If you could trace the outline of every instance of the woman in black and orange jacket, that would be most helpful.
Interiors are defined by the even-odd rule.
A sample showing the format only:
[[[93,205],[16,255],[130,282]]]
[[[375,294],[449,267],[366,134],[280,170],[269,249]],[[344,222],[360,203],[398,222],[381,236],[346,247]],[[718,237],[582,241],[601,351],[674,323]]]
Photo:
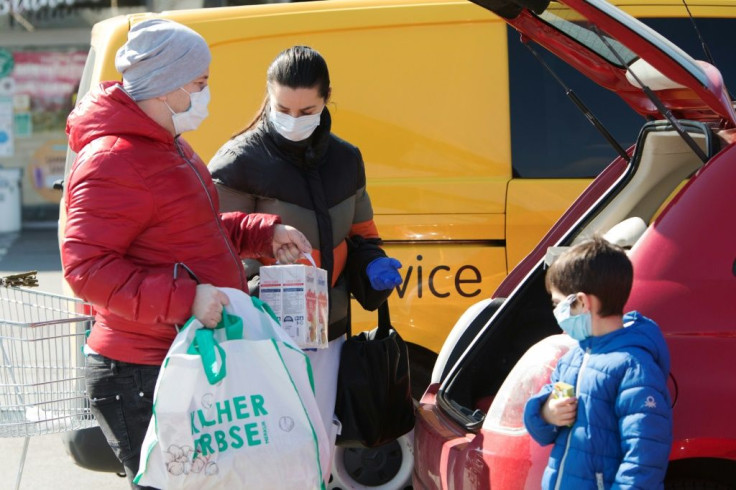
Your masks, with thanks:
[[[380,240],[373,218],[373,211],[366,187],[364,163],[359,149],[331,133],[331,116],[326,106],[330,95],[329,73],[325,61],[319,53],[305,46],[295,46],[280,53],[267,71],[267,97],[259,113],[251,124],[224,144],[210,162],[209,167],[218,190],[221,210],[277,214],[285,224],[296,225],[312,243],[314,261],[331,276],[329,327],[330,348],[308,353],[313,360],[317,396],[329,432],[333,414],[340,350],[349,321],[349,299],[351,292],[367,309],[375,309],[402,280],[398,270],[401,265],[396,259],[387,257],[380,247]],[[259,265],[270,265],[271,260],[248,261],[246,266],[249,277],[257,276]]]

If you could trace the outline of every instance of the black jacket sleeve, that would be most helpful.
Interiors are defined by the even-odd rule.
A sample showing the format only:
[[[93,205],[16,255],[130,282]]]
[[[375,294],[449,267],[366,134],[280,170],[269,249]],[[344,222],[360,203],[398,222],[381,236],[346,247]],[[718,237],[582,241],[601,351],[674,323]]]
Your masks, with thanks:
[[[386,257],[386,255],[379,245],[381,240],[373,239],[366,239],[359,235],[355,235],[346,239],[348,246],[348,252],[346,270],[350,292],[365,310],[374,311],[387,300],[393,289],[379,291],[372,288],[366,272],[367,265],[377,258]]]

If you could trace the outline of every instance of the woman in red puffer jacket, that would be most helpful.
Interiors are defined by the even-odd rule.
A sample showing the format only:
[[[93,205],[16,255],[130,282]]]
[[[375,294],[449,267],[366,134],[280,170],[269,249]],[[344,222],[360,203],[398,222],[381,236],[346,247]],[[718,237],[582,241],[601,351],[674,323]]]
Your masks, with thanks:
[[[191,29],[171,21],[152,19],[136,24],[129,33],[128,41],[118,52],[115,65],[123,75],[123,83],[103,83],[87,94],[67,119],[70,148],[78,154],[65,186],[66,225],[61,251],[64,276],[76,294],[96,307],[95,323],[85,348],[87,388],[92,410],[117,457],[122,462],[132,488],[140,488],[132,482],[137,472],[140,450],[152,412],[152,396],[161,363],[179,327],[193,315],[207,327],[216,327],[228,298],[217,286],[248,290],[241,257],[276,257],[282,263],[294,262],[302,253],[312,252],[308,240],[296,229],[280,224],[279,217],[268,214],[219,213],[218,196],[206,166],[178,134],[195,129],[207,115],[210,51],[204,39]]]
[[[272,256],[273,226],[281,221],[276,215],[232,213],[218,214],[218,197],[206,166],[186,142],[155,122],[143,112],[117,82],[107,82],[94,89],[68,118],[69,146],[79,154],[64,187],[67,219],[62,252],[65,277],[76,294],[95,305],[97,311],[95,327],[88,340],[89,346],[98,353],[125,362],[156,365],[161,363],[176,332],[174,325],[182,325],[190,318],[198,283],[248,290],[241,257]]]

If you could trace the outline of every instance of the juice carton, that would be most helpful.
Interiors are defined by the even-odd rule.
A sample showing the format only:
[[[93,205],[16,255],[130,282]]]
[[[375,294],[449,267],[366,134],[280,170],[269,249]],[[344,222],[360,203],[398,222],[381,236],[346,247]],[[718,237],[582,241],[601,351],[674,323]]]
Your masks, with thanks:
[[[553,386],[553,398],[558,399],[570,398],[575,396],[574,390],[574,386],[564,382],[556,382]]]
[[[553,386],[553,390],[552,395],[554,399],[561,399],[570,398],[575,396],[575,391],[574,386],[564,382],[556,382]],[[572,424],[568,424],[567,427],[572,427]]]
[[[327,274],[325,270],[317,268],[313,268],[318,272],[307,279],[308,292],[307,293],[307,298],[309,310],[308,317],[308,321],[310,336],[310,341],[316,348],[326,347],[328,342],[328,291]]]
[[[294,340],[299,347],[305,349],[326,348],[328,343],[327,320],[327,274],[324,269],[299,264],[287,265],[264,266],[260,268],[260,298],[272,308],[281,325]],[[325,301],[320,301],[320,297],[324,297]]]

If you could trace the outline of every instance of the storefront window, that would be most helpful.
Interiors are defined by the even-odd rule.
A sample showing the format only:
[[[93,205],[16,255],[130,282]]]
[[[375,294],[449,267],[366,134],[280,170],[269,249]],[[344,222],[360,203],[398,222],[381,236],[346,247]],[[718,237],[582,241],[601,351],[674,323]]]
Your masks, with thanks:
[[[91,28],[95,23],[114,16],[150,11],[156,12],[186,8],[215,7],[236,4],[275,3],[289,0],[117,0],[101,2],[97,0],[0,0],[0,169],[21,169],[21,201],[23,227],[35,222],[54,224],[57,220],[61,191],[53,189],[54,182],[63,178],[67,141],[65,130],[66,118],[74,105],[89,47]],[[6,209],[0,201],[0,221]]]
[[[20,169],[22,221],[24,227],[33,223],[55,223],[58,218],[58,207],[62,191],[53,188],[55,181],[63,178],[67,144],[65,129],[67,116],[73,108],[88,51],[92,25],[111,16],[146,11],[146,0],[123,0],[102,4],[96,1],[60,0],[0,0],[0,168]]]
[[[72,108],[87,54],[85,46],[60,48],[56,47],[25,49],[0,49],[0,58],[13,66],[0,80],[0,166],[7,168],[20,168],[22,172],[22,201],[24,220],[55,220],[61,192],[53,189],[53,181],[62,178],[67,141],[65,133],[66,118]]]

